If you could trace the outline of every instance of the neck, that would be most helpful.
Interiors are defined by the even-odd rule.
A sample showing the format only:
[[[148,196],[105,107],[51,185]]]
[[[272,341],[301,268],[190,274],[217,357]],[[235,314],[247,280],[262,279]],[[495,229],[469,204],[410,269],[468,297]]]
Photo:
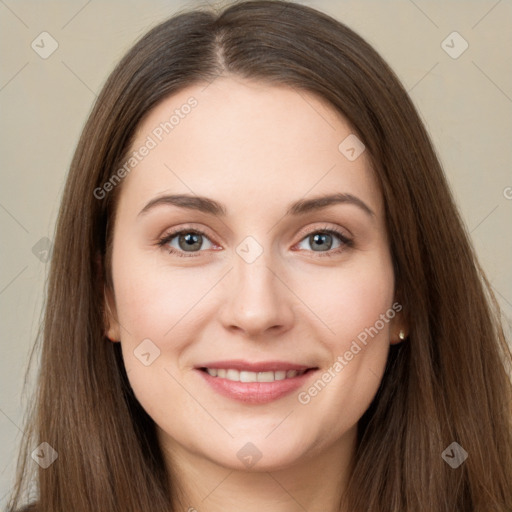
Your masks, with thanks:
[[[342,495],[345,490],[354,458],[358,428],[354,427],[335,444],[320,452],[281,468],[266,468],[258,463],[250,470],[221,466],[210,459],[188,450],[183,446],[168,438],[162,444],[171,476],[171,487],[174,491],[174,510],[193,512],[262,512],[304,512],[344,512],[340,507]]]

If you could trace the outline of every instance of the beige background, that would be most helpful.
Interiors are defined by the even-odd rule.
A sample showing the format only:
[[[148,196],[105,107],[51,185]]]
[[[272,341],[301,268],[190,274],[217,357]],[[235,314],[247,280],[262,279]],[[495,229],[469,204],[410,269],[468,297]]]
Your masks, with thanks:
[[[17,445],[22,437],[23,409],[26,403],[22,395],[22,381],[29,351],[39,323],[47,265],[34,255],[33,248],[44,237],[53,238],[53,229],[65,177],[80,131],[100,88],[115,64],[129,47],[152,26],[180,10],[207,3],[190,1],[26,1],[0,0],[1,66],[0,77],[1,141],[0,227],[2,235],[0,275],[1,340],[0,371],[0,509],[4,506],[14,473],[14,461]],[[455,1],[437,0],[352,1],[312,0],[301,2],[325,11],[347,24],[372,43],[398,74],[418,107],[436,146],[476,249],[509,322],[512,315],[512,174],[512,0]],[[459,32],[470,46],[455,60],[440,45],[453,30]],[[58,50],[43,60],[30,46],[44,30],[58,42]],[[454,51],[461,48],[460,41],[454,41]]]

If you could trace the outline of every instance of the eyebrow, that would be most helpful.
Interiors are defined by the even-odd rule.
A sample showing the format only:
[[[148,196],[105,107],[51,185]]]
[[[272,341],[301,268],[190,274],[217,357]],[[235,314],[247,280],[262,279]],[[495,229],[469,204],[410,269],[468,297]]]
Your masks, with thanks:
[[[225,206],[213,199],[202,196],[183,194],[168,195],[157,197],[149,201],[139,213],[138,216],[145,214],[157,206],[168,205],[198,211],[220,217],[224,217],[228,214]],[[375,217],[375,213],[367,204],[357,197],[351,194],[345,193],[336,193],[317,197],[310,199],[296,201],[289,206],[286,212],[286,216],[299,216],[329,207],[336,204],[351,204],[358,207],[371,217]]]

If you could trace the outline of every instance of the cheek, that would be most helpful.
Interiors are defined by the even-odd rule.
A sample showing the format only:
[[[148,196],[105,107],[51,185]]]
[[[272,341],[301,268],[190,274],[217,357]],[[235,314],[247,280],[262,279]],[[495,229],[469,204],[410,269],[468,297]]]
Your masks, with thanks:
[[[327,272],[318,273],[307,280],[298,293],[305,301],[317,319],[317,324],[324,327],[323,331],[327,334],[323,339],[335,352],[345,351],[348,344],[377,323],[378,330],[387,335],[389,328],[389,320],[383,324],[380,318],[392,307],[394,288],[394,279],[391,262],[386,256],[361,264],[331,269]]]
[[[120,321],[125,330],[125,338],[136,337],[146,337],[160,340],[167,339],[175,335],[175,331],[189,320],[188,314],[193,315],[202,298],[211,286],[211,275],[199,269],[176,268],[172,269],[162,264],[162,258],[155,255],[123,260],[120,256],[114,276],[117,313]]]
[[[318,415],[326,419],[324,425],[340,433],[347,430],[356,423],[370,404],[376,393],[382,379],[389,350],[389,337],[390,323],[396,313],[393,304],[394,277],[390,260],[385,256],[357,268],[345,268],[336,273],[329,274],[329,279],[316,280],[318,293],[309,293],[310,304],[320,318],[328,333],[322,339],[324,345],[327,349],[330,357],[314,382],[299,395],[299,402],[307,408],[313,407]],[[331,435],[326,430],[326,436]],[[342,417],[338,414],[343,411]]]
[[[169,418],[169,396],[173,397],[172,410],[187,410],[186,398],[180,385],[181,378],[175,366],[183,349],[189,341],[192,327],[190,323],[196,311],[195,307],[207,290],[205,279],[195,273],[163,268],[150,257],[125,259],[121,256],[116,262],[114,281],[118,317],[121,324],[121,345],[124,364],[133,392],[148,414],[158,422],[168,423],[174,430],[179,430],[179,424],[175,425]]]

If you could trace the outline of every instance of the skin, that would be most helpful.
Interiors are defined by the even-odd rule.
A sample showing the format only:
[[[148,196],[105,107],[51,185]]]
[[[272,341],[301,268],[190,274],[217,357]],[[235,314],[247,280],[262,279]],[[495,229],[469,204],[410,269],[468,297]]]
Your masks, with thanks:
[[[112,341],[121,343],[126,370],[135,395],[155,423],[170,473],[182,492],[181,507],[205,511],[339,511],[338,504],[354,460],[357,422],[373,400],[382,377],[390,344],[399,342],[398,331],[406,328],[399,313],[306,405],[299,403],[297,391],[267,404],[245,404],[218,394],[205,383],[194,367],[203,362],[239,358],[251,361],[282,360],[320,368],[300,391],[304,391],[344,353],[363,330],[373,325],[394,303],[394,276],[385,225],[383,200],[365,151],[351,162],[337,148],[352,131],[350,125],[323,100],[303,91],[226,76],[211,83],[192,86],[168,98],[151,111],[139,127],[131,150],[139,149],[152,131],[192,96],[199,102],[123,180],[114,229],[112,263],[113,289],[106,292],[110,312],[106,332]],[[226,206],[226,218],[170,205],[160,205],[139,216],[148,201],[170,193],[208,196]],[[338,204],[298,217],[284,216],[289,203],[335,192],[354,194],[374,212],[373,217],[354,204]],[[179,227],[199,229],[206,235],[189,258],[177,236],[169,243],[186,257],[178,257],[157,243],[162,236]],[[334,236],[317,250],[309,235],[333,227],[354,240],[352,248]],[[151,339],[161,354],[147,367],[133,353],[143,339]],[[248,235],[254,238],[264,252],[249,264],[235,250]],[[236,455],[248,441],[257,447],[262,458],[250,469]]]

